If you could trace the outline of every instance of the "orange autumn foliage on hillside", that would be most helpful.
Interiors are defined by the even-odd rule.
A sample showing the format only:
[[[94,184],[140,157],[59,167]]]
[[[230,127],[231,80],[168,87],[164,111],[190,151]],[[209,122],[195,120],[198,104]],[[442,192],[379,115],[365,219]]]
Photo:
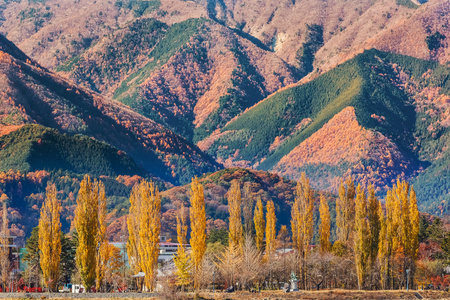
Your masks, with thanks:
[[[273,168],[280,175],[295,179],[299,177],[299,168],[311,165],[325,165],[333,167],[344,168],[345,175],[353,175],[359,182],[372,183],[378,186],[383,186],[389,183],[391,179],[400,170],[406,173],[410,164],[393,142],[381,133],[363,128],[358,121],[353,107],[347,107],[337,114],[319,130],[295,148],[287,155]],[[337,187],[338,176],[323,180],[328,180],[330,185]],[[373,159],[376,163],[366,167],[362,161]],[[349,166],[345,167],[346,162]]]

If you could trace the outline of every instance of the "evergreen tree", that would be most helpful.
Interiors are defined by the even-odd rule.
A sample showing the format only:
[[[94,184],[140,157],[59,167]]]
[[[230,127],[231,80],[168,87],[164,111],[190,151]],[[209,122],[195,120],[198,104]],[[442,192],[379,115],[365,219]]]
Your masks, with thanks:
[[[71,275],[75,272],[76,268],[75,255],[76,257],[76,244],[73,238],[72,239],[67,236],[63,233],[61,233],[61,247],[60,268],[61,272],[60,279],[60,284],[63,284],[71,282]]]
[[[29,283],[37,283],[41,281],[38,278],[41,272],[40,265],[39,236],[39,225],[33,228],[30,236],[27,240],[25,246],[26,252],[23,257],[23,262],[25,262],[27,266],[25,273],[28,278],[31,282]],[[72,275],[76,269],[75,257],[77,244],[76,246],[75,238],[71,239],[61,232],[60,238],[61,242],[60,267],[61,276],[60,277],[60,284],[70,283]],[[75,231],[73,235],[77,235]]]

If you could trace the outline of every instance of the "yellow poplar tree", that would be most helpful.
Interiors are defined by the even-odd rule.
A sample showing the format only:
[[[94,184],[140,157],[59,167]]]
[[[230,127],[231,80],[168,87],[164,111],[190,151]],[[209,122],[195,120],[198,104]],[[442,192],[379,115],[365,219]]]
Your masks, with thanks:
[[[145,275],[144,279],[145,287],[150,290],[154,290],[155,286],[157,263],[159,252],[159,247],[161,223],[161,197],[157,187],[156,188],[152,182],[143,181],[139,187],[139,194],[141,205],[139,215],[139,238],[140,240],[138,250],[140,258],[141,268]]]
[[[242,246],[243,238],[243,232],[241,214],[241,194],[239,182],[237,180],[233,180],[230,189],[228,193],[228,204],[230,217],[229,218],[229,242],[231,246],[239,248]]]
[[[420,222],[420,218],[417,203],[416,194],[414,188],[411,186],[409,206],[410,222],[411,226],[410,243],[410,254],[414,262],[417,260],[418,251],[419,247],[419,240]]]
[[[394,194],[394,199],[397,203],[396,208],[400,207],[399,211],[396,215],[399,228],[399,247],[402,247],[405,259],[401,268],[405,270],[409,269],[410,271],[411,283],[413,279],[415,267],[415,264],[417,257],[419,242],[418,243],[419,225],[420,222],[415,191],[409,185],[406,181],[397,181],[397,185],[394,185],[392,189]],[[406,280],[406,271],[403,275]]]
[[[355,188],[354,183],[351,177],[346,180],[345,184],[342,182],[339,188],[339,196],[336,200],[336,214],[337,236],[338,240],[344,244],[348,246],[352,246],[353,233],[355,213]]]
[[[370,233],[370,256],[369,267],[372,268],[375,264],[378,253],[378,245],[379,243],[381,226],[380,221],[379,212],[381,204],[375,194],[375,190],[373,186],[374,185],[370,185],[368,189],[368,210],[367,214],[369,223]]]
[[[379,250],[379,254],[382,270],[382,282],[385,287],[395,288],[395,278],[401,276],[405,279],[407,275],[405,270],[410,269],[411,283],[413,279],[419,244],[418,240],[419,226],[419,213],[417,207],[417,202],[414,189],[410,187],[408,183],[404,181],[399,181],[387,192],[386,201],[386,213],[385,217],[381,219],[381,226]],[[394,270],[403,270],[403,274],[394,274]],[[400,262],[396,258],[399,254],[402,258]]]
[[[103,285],[103,280],[106,274],[109,258],[109,246],[108,242],[106,218],[107,212],[107,203],[105,194],[105,190],[104,186],[102,182],[97,182],[97,186],[93,188],[98,189],[98,223],[97,242],[98,252],[97,256],[96,279],[96,287],[97,291],[100,291]]]
[[[354,244],[355,260],[358,282],[358,287],[360,290],[363,288],[365,279],[367,274],[370,256],[370,241],[371,243],[369,223],[367,216],[367,199],[366,194],[361,185],[358,185],[357,189],[355,205],[355,231]]]
[[[177,255],[173,258],[176,269],[175,273],[177,277],[177,285],[184,287],[190,283],[190,266],[189,257],[186,251],[186,245],[187,241],[186,239],[188,227],[186,223],[186,218],[184,205],[182,203],[176,216],[177,224],[177,239],[178,243],[177,250]]]
[[[38,244],[40,252],[40,264],[43,275],[44,284],[51,290],[56,291],[60,270],[61,238],[60,240],[61,232],[61,227],[60,216],[61,206],[60,202],[57,198],[57,193],[55,185],[52,185],[48,185],[46,189],[46,197],[40,212],[39,227],[38,226],[39,239]]]
[[[329,207],[328,202],[324,195],[322,193],[320,196],[320,204],[319,208],[320,218],[319,237],[320,245],[320,250],[322,253],[331,251],[330,234],[331,225],[331,221]]]
[[[302,173],[300,180],[297,184],[293,206],[291,210],[291,223],[294,248],[298,255],[300,260],[299,264],[301,279],[304,287],[306,287],[306,259],[308,251],[313,234],[313,217],[314,201],[313,192],[310,186],[309,181],[306,177],[305,173]]]
[[[258,196],[254,214],[254,222],[256,234],[255,238],[255,242],[258,250],[262,252],[264,236],[265,229],[264,210],[262,202],[261,197]]]
[[[254,201],[253,196],[251,190],[251,183],[247,182],[244,185],[243,206],[244,227],[244,231],[245,239],[249,239],[252,238],[252,229],[253,207]]]
[[[275,208],[274,204],[272,200],[267,201],[266,210],[266,232],[265,230],[266,238],[266,249],[265,247],[266,254],[266,258],[267,260],[271,258],[271,257],[274,253],[276,249],[276,219]]]
[[[80,189],[78,195],[74,221],[78,236],[78,245],[76,251],[76,261],[80,274],[83,286],[88,290],[95,284],[96,274],[97,243],[98,215],[98,190],[95,189],[96,184],[92,182],[89,176],[86,174],[80,184]]]
[[[193,265],[194,279],[194,288],[200,288],[200,283],[202,270],[203,258],[206,251],[206,220],[204,196],[203,187],[200,183],[197,177],[192,179],[190,195],[190,212],[191,234],[190,244],[191,246],[191,261]]]
[[[136,184],[133,188],[130,197],[130,206],[129,213],[127,217],[127,225],[129,236],[127,243],[127,255],[128,253],[130,267],[133,273],[136,274],[141,271],[141,262],[139,254],[139,244],[140,240],[139,235],[139,215],[141,211],[141,203],[139,195],[140,184]]]
[[[381,203],[378,208],[378,215],[380,227],[379,239],[378,250],[378,256],[380,264],[380,269],[381,285],[382,289],[386,289],[388,284],[388,250],[387,243],[388,245],[387,234],[387,228],[385,216],[382,208]]]
[[[381,224],[382,224],[382,229],[380,235],[380,244],[379,248],[382,264],[382,281],[385,284],[386,288],[393,288],[394,284],[393,280],[394,276],[393,272],[394,268],[394,257],[399,245],[398,236],[399,222],[399,216],[401,212],[398,205],[400,203],[396,200],[392,190],[388,190],[385,200],[386,212]]]

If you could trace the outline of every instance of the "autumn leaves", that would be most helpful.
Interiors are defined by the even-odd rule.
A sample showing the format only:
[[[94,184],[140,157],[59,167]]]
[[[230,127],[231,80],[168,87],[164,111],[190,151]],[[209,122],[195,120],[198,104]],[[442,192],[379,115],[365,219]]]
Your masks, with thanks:
[[[110,244],[106,229],[106,202],[105,189],[102,182],[95,180],[94,181],[87,174],[81,182],[75,211],[74,226],[76,230],[77,241],[76,254],[76,262],[83,286],[89,291],[95,285],[98,291],[102,290],[105,285],[104,280],[107,274],[116,271],[121,267],[119,263],[120,257],[119,249]],[[60,218],[61,204],[57,197],[56,185],[48,185],[46,192],[46,198],[42,207],[39,222],[39,248],[40,252],[39,259],[43,275],[44,284],[51,290],[55,291],[59,281],[61,249],[61,227]]]
[[[384,289],[401,287],[404,283],[407,269],[411,280],[414,275],[418,249],[419,216],[414,189],[405,182],[397,182],[387,193],[384,206],[376,197],[374,188],[370,186],[366,190],[349,179],[341,184],[336,202],[336,240],[332,245],[332,222],[329,202],[326,197],[313,191],[307,177],[303,174],[297,184],[291,210],[292,256],[294,264],[290,267],[299,278],[299,287],[306,288],[311,287],[311,251],[354,262],[352,269],[357,279],[357,286],[361,289],[373,286]],[[264,206],[260,197],[256,198],[255,206],[250,182],[245,184],[241,195],[241,182],[231,181],[227,195],[229,215],[228,245],[211,260],[223,279],[234,286],[238,277],[242,288],[272,282],[271,265],[278,260],[281,254],[277,252],[281,234],[277,237],[276,204],[270,200]],[[110,244],[106,229],[106,198],[103,183],[85,176],[80,185],[75,213],[74,225],[78,238],[76,260],[82,283],[88,290],[95,285],[97,290],[102,290],[113,259],[118,256]],[[132,274],[143,271],[145,275],[141,288],[151,291],[155,289],[160,245],[161,221],[161,195],[154,183],[143,181],[133,188],[130,197],[130,211],[127,219],[128,235],[127,251]],[[192,178],[189,206],[179,205],[177,215],[177,253],[174,257],[176,284],[184,289],[192,284],[194,289],[200,289],[209,275],[205,267],[205,257],[207,253],[207,227],[203,186],[198,178]],[[39,236],[40,262],[44,281],[52,291],[56,288],[60,270],[59,259],[61,251],[60,237],[61,233],[60,214],[61,205],[56,196],[56,188],[49,185],[39,221]],[[283,240],[289,241],[289,231],[283,225]],[[315,205],[318,201],[319,218],[314,216]],[[316,238],[314,238],[314,222],[319,224]],[[315,239],[316,244],[315,251],[311,245]],[[247,266],[239,272],[241,266]],[[374,284],[373,278],[378,278]]]

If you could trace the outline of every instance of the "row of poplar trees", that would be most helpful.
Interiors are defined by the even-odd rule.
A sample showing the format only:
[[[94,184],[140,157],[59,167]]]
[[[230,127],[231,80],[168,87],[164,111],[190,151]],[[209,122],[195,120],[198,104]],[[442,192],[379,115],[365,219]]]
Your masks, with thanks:
[[[400,286],[401,282],[405,284],[409,278],[411,284],[413,280],[419,245],[419,228],[420,220],[414,188],[404,181],[398,181],[387,192],[384,207],[376,197],[374,187],[369,185],[367,192],[359,185],[355,188],[353,181],[349,179],[341,185],[339,191],[339,196],[336,201],[336,209],[337,241],[334,246],[335,249],[342,246],[353,251],[356,267],[359,289],[363,288],[370,273],[375,270],[379,271],[382,289],[392,289]]]
[[[369,287],[368,283],[371,272],[379,272],[381,279],[380,288],[385,289],[399,288],[406,280],[408,269],[411,285],[413,280],[418,251],[419,213],[414,189],[406,181],[398,181],[387,192],[384,206],[378,199],[373,186],[369,186],[366,191],[360,184],[356,188],[353,180],[349,178],[339,186],[339,196],[336,200],[336,241],[331,244],[331,220],[328,202],[323,194],[319,195],[319,215],[318,250],[322,253],[331,253],[353,259],[355,263],[359,289]],[[246,203],[242,203],[239,181],[234,180],[228,192],[229,224],[229,245],[228,252],[241,252],[245,239],[254,240],[256,247],[262,254],[262,263],[276,258],[275,252],[277,247],[275,205],[270,199],[266,205],[266,213],[264,219],[264,206],[259,196],[253,211],[253,201],[247,201],[251,197],[248,187],[244,186]],[[191,241],[192,250],[190,258],[185,249],[187,229],[184,207],[180,208],[177,218],[178,254],[174,260],[177,270],[178,284],[183,286],[190,283],[190,274],[194,275],[194,288],[199,286],[201,271],[201,261],[205,251],[205,219],[203,189],[197,178],[192,180],[190,218],[191,216]],[[311,245],[314,233],[314,204],[316,199],[307,177],[303,172],[295,190],[295,198],[291,210],[291,225],[292,239],[297,265],[296,269],[300,278],[300,287],[307,288],[307,259],[312,249]],[[254,236],[247,236],[251,230],[254,225]],[[285,226],[281,226],[280,231],[287,231]],[[190,264],[191,260],[193,270],[190,272]],[[242,211],[244,221],[242,225]]]
[[[77,205],[75,211],[74,223],[77,237],[76,262],[83,286],[89,291],[95,286],[98,292],[104,287],[104,280],[108,265],[113,262],[112,258],[120,255],[120,251],[108,241],[106,218],[107,211],[106,204],[105,188],[102,182],[95,180],[93,181],[87,174],[81,182],[77,200]],[[55,185],[49,185],[46,190],[46,196],[40,212],[39,226],[38,230],[39,234],[39,261],[42,272],[42,276],[45,286],[50,290],[56,290],[60,275],[61,235],[61,224],[60,219],[61,203],[57,198],[57,191]]]
[[[155,187],[153,183],[144,181],[134,187],[131,193],[130,200],[131,205],[127,221],[129,236],[127,248],[130,265],[134,273],[145,272],[143,291],[150,291],[155,289],[158,262],[161,225],[161,197],[157,187]],[[201,280],[203,257],[206,251],[206,218],[203,188],[198,179],[193,177],[192,181],[190,195],[190,222],[191,226],[190,241],[191,249],[189,254],[186,248],[187,242],[187,225],[184,207],[181,207],[180,212],[177,217],[178,247],[178,255],[174,259],[181,282],[185,285],[190,281],[191,267],[194,278],[194,287],[198,287]]]
[[[106,202],[105,189],[102,182],[95,180],[86,175],[80,184],[75,213],[74,223],[77,235],[76,262],[83,286],[89,291],[95,286],[97,291],[101,291],[104,286],[105,273],[113,255],[119,250],[108,242],[106,219]],[[161,225],[161,197],[157,187],[151,182],[143,181],[132,189],[130,197],[130,211],[127,221],[129,237],[127,245],[127,250],[131,269],[135,274],[142,271],[145,275],[142,289],[147,290],[154,290],[155,286],[158,262]],[[57,197],[56,185],[49,185],[47,189],[39,221],[39,237],[40,265],[42,270],[44,284],[51,290],[56,290],[60,271],[61,237],[61,225],[60,218],[61,204]],[[192,226],[191,239],[192,250],[191,257],[196,274],[200,274],[200,267],[203,256],[206,250],[206,223],[205,206],[203,196],[203,188],[195,177],[192,182],[191,199],[191,222]],[[184,239],[180,241],[181,248],[185,248],[187,228],[185,228]]]
[[[373,187],[369,186],[366,192],[359,184],[356,188],[351,178],[341,184],[336,202],[336,240],[332,246],[330,240],[331,220],[328,202],[324,195],[319,195],[319,248],[322,253],[331,252],[354,257],[359,289],[363,288],[372,269],[378,268],[381,276],[382,289],[399,287],[400,275],[405,277],[408,269],[412,283],[418,251],[419,214],[414,189],[405,182],[398,181],[387,193],[384,207],[377,198]],[[80,185],[74,222],[78,237],[76,260],[83,284],[87,290],[95,285],[100,290],[107,265],[111,255],[106,228],[106,198],[103,184],[86,176]],[[150,182],[143,181],[133,188],[130,197],[130,211],[127,221],[129,237],[127,247],[130,266],[133,272],[144,272],[144,288],[151,291],[155,288],[161,226],[161,196],[156,186]],[[203,188],[198,179],[194,177],[191,182],[189,215],[191,228],[190,235],[190,250],[186,249],[188,230],[185,209],[182,205],[177,213],[177,232],[178,246],[177,255],[174,259],[179,285],[186,286],[193,280],[195,288],[200,288],[203,260],[206,250],[206,218]],[[264,219],[264,206],[259,196],[253,211],[253,202],[242,204],[239,181],[233,181],[228,194],[229,218],[229,249],[240,249],[253,224],[255,234],[254,239],[257,249],[264,253],[264,260],[275,259],[276,243],[276,219],[274,202],[269,200],[266,205],[266,215]],[[40,260],[44,281],[50,289],[55,289],[59,277],[60,237],[61,231],[60,216],[61,204],[57,199],[55,186],[51,185],[47,189],[39,223],[39,238]],[[296,255],[301,286],[306,287],[307,270],[306,263],[314,233],[314,203],[316,199],[306,176],[302,174],[295,191],[295,198],[291,211],[291,226],[293,246]],[[244,227],[242,223],[242,210],[244,215]],[[252,195],[246,195],[245,199],[250,199]],[[248,187],[244,193],[249,194]]]

